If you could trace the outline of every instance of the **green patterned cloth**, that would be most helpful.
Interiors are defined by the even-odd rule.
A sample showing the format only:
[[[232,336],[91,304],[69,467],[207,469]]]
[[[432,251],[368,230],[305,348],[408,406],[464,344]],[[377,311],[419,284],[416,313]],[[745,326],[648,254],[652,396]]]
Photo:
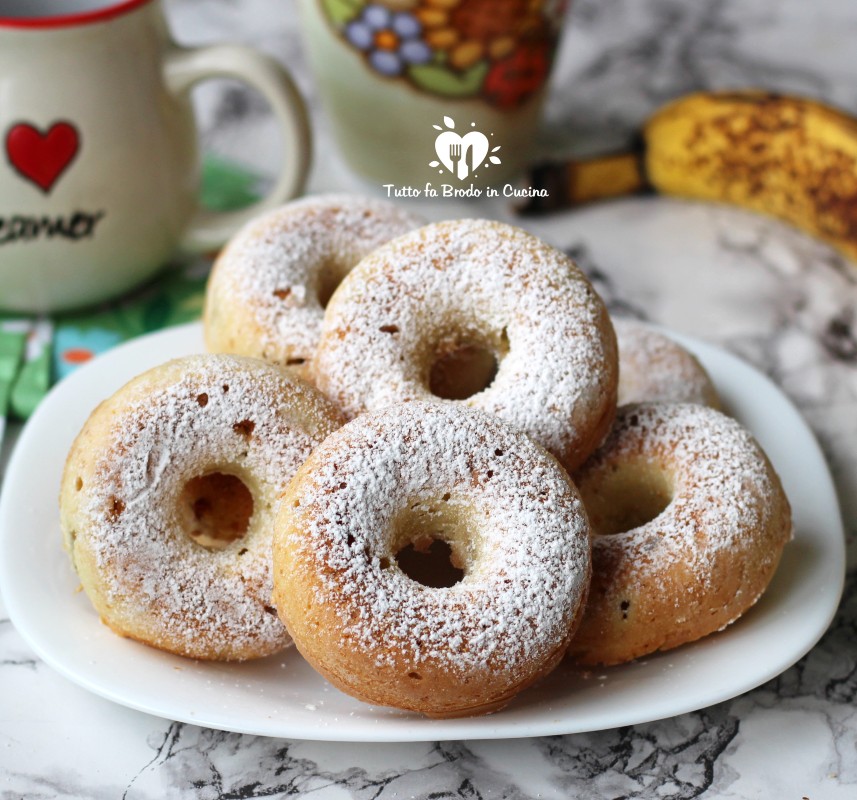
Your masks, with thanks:
[[[210,266],[209,259],[200,258],[194,262],[172,266],[156,279],[141,289],[117,301],[84,311],[45,317],[24,318],[0,314],[0,431],[5,417],[25,419],[31,414],[54,382],[58,381],[95,356],[121,342],[152,331],[198,319],[202,310],[205,284]],[[256,175],[225,161],[209,158],[204,162],[202,194],[203,206],[215,210],[230,210],[244,206],[259,198],[260,180]]]
[[[5,417],[8,411],[17,377],[20,372],[26,345],[26,333],[21,331],[6,330],[0,332],[0,417]]]

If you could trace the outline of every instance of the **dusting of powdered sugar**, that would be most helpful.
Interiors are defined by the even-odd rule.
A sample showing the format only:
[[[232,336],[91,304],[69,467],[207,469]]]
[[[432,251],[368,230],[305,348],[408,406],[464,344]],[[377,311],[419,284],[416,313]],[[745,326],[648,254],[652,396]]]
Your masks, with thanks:
[[[179,642],[187,654],[217,652],[268,654],[286,646],[290,640],[269,601],[272,589],[271,550],[271,519],[275,512],[274,503],[315,445],[337,427],[338,417],[329,404],[309,386],[288,380],[280,370],[258,361],[239,357],[210,355],[180,359],[149,372],[127,385],[95,414],[114,414],[108,440],[95,444],[94,470],[97,480],[84,484],[77,538],[91,547],[109,604],[132,609],[146,630],[160,629],[172,642]],[[242,479],[255,498],[248,534],[221,550],[210,550],[194,542],[180,526],[177,514],[179,495],[189,479],[213,472],[231,473]]]
[[[779,479],[753,436],[736,421],[711,408],[693,404],[647,403],[620,407],[614,427],[606,441],[575,477],[583,495],[616,465],[628,460],[645,461],[665,471],[673,485],[673,498],[667,507],[652,520],[628,532],[594,537],[594,561],[621,565],[615,570],[626,580],[641,583],[674,569],[691,573],[695,585],[706,591],[716,591],[718,587],[711,584],[715,561],[727,556],[739,563],[745,558],[778,560],[783,545],[792,534],[788,504]],[[611,576],[598,576],[607,585]]]
[[[341,276],[376,247],[422,224],[421,219],[388,202],[355,196],[334,194],[310,197],[290,203],[251,222],[233,238],[216,262],[207,290],[206,338],[215,342],[234,342],[246,337],[253,339],[253,347],[239,350],[245,354],[260,356],[279,363],[300,363],[311,358],[319,336],[324,309],[318,297],[325,269]]]
[[[593,430],[610,417],[615,401],[616,367],[615,339],[603,304],[581,271],[563,254],[523,230],[505,224],[483,220],[457,220],[428,225],[375,250],[345,279],[327,310],[321,339],[312,368],[313,381],[351,416],[409,399],[432,399],[428,376],[439,348],[451,340],[485,346],[498,355],[499,367],[491,385],[462,403],[493,413],[530,435],[567,464],[577,465],[595,444]]]
[[[718,395],[706,371],[693,355],[672,339],[644,324],[630,319],[613,318],[619,353],[619,378],[618,405],[640,402],[668,402],[691,403],[719,407]]]
[[[341,622],[342,659],[354,649],[372,658],[378,666],[431,662],[463,680],[478,673],[515,681],[536,673],[567,639],[586,592],[590,572],[588,524],[576,492],[558,463],[528,438],[496,418],[449,402],[428,403],[416,401],[363,415],[329,438],[312,457],[317,468],[302,478],[296,508],[288,510],[283,546],[295,555],[292,563],[318,577],[313,602],[335,608]],[[424,587],[407,577],[397,566],[391,550],[394,522],[401,509],[420,505],[464,508],[475,520],[474,545],[478,554],[459,583],[442,589]]]

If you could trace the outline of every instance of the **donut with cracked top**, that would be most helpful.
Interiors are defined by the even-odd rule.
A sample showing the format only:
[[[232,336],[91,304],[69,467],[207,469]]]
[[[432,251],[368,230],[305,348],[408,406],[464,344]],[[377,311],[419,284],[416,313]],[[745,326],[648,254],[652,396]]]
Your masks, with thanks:
[[[393,706],[435,717],[475,715],[496,710],[558,663],[580,618],[590,575],[589,525],[575,487],[555,459],[523,433],[482,412],[453,404],[413,401],[359,416],[327,439],[298,471],[284,498],[274,534],[274,601],[303,656],[338,688],[366,702]]]
[[[241,660],[270,655],[291,642],[271,603],[271,527],[279,499],[289,480],[314,447],[343,422],[335,408],[313,388],[288,376],[285,370],[252,358],[223,355],[183,357],[148,371],[124,386],[92,413],[71,448],[61,481],[60,518],[64,544],[83,587],[101,619],[116,633],[180,655],[207,660]]]
[[[617,338],[619,357],[618,405],[640,402],[676,402],[695,403],[720,409],[720,402],[718,394],[707,372],[695,356],[673,339],[648,325],[631,319],[614,317],[612,321]]]
[[[204,316],[204,333],[207,350],[254,356],[295,369],[301,377],[307,377],[305,366],[314,354],[326,303],[340,281],[360,259],[378,246],[422,224],[419,218],[388,202],[356,196],[335,194],[314,196],[291,202],[252,221],[234,236],[217,259],[207,285]]]
[[[753,436],[734,420],[713,409],[693,404],[633,404],[620,407],[615,425],[606,442],[574,476],[590,518],[593,534],[593,578],[585,617],[568,653],[581,664],[617,664],[693,641],[728,626],[755,604],[770,582],[792,530],[790,506],[776,472]]]
[[[365,257],[343,281],[329,303],[311,371],[313,382],[342,408],[348,417],[406,400],[446,398],[493,413],[532,436],[570,469],[580,465],[606,435],[616,410],[617,359],[615,338],[606,308],[582,272],[567,256],[525,231],[503,223],[484,220],[458,220],[431,224],[391,241]]]

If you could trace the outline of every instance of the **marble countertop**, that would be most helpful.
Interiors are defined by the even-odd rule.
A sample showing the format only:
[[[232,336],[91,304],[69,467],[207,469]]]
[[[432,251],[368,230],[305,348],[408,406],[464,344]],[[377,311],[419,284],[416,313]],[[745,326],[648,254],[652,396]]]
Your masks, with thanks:
[[[752,692],[700,711],[648,724],[585,734],[519,740],[394,744],[342,744],[271,739],[216,731],[148,716],[101,699],[62,678],[34,655],[0,610],[0,799],[20,798],[237,798],[305,796],[323,800],[393,798],[688,798],[850,800],[857,791],[857,402],[857,269],[821,244],[784,225],[737,210],[660,198],[638,198],[524,222],[535,232],[575,256],[613,310],[621,310],[726,347],[769,375],[799,407],[822,445],[836,483],[846,527],[849,564],[844,599],[829,632],[801,662]],[[845,0],[684,3],[679,0],[576,0],[558,64],[541,145],[545,153],[564,152],[608,129],[613,139],[627,136],[647,113],[672,96],[702,87],[757,85],[818,96],[857,112],[853,43],[857,30],[857,7]],[[234,38],[260,46],[290,66],[311,105],[317,136],[310,191],[368,189],[339,162],[305,64],[292,2],[268,0],[167,0],[168,12],[179,40],[190,44]],[[199,105],[206,146],[268,172],[276,159],[276,128],[262,101],[236,84],[221,83],[200,92]],[[506,206],[447,202],[421,208],[430,218],[480,214],[512,219]]]

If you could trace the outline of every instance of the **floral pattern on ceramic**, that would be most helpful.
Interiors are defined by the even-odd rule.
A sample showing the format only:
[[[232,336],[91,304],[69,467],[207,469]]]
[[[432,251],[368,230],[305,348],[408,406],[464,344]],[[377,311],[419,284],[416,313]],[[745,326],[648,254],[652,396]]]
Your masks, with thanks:
[[[481,98],[497,109],[516,109],[541,88],[548,78],[567,0],[382,0],[320,0],[328,20],[350,46],[362,53],[371,69],[387,78],[407,81],[417,89],[439,96],[455,98]]]

